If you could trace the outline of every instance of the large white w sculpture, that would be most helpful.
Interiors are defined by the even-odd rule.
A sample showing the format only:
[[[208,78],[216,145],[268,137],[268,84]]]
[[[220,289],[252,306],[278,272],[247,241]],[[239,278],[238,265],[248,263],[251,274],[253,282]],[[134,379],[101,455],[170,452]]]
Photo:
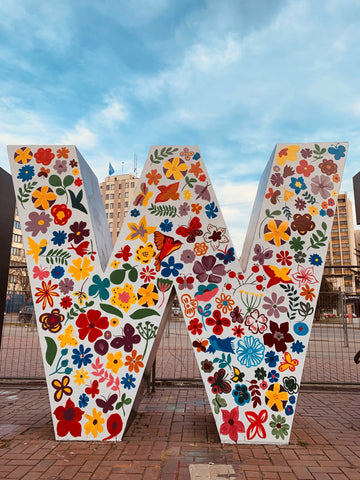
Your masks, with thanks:
[[[74,146],[10,146],[9,153],[25,245],[54,424],[57,439],[120,440],[165,310],[173,285],[178,293],[190,338],[222,442],[288,443],[315,308],[348,144],[327,144],[277,145],[261,180],[240,264],[237,258],[198,147],[152,147],[118,240],[113,250],[97,179]]]

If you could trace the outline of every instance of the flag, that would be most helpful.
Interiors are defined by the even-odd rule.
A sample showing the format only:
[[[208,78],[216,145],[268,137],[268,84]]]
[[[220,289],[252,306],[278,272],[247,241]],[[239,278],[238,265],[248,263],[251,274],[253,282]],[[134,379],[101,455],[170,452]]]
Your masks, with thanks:
[[[110,175],[114,174],[114,170],[115,171],[110,162],[109,163],[109,175]]]

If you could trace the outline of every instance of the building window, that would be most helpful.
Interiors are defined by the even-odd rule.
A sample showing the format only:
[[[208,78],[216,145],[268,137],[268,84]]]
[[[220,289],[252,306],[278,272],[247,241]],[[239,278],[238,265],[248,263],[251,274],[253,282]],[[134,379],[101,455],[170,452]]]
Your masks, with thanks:
[[[109,227],[112,228],[113,226],[113,222],[109,222]]]
[[[110,197],[110,199],[114,199],[114,194],[111,194]]]
[[[135,186],[135,182],[131,182],[131,188],[134,188]]]
[[[109,214],[109,218],[113,218],[113,212],[110,212]]]
[[[122,184],[119,184],[118,188],[121,189],[122,188]]]
[[[127,181],[125,184],[125,188],[129,188],[129,184]]]
[[[19,229],[21,229],[20,222],[17,220],[15,220],[14,223],[14,228]]]
[[[110,203],[110,209],[113,209],[114,207],[114,203]]]
[[[128,198],[129,196],[129,192],[127,192],[129,191],[125,192],[125,197]]]
[[[121,191],[118,195],[118,198],[121,199]]]
[[[108,209],[109,208],[109,204],[106,203],[105,205],[105,209]]]
[[[113,190],[114,190],[115,186],[114,184],[111,184],[110,189]]]
[[[110,199],[109,198],[109,194],[106,194],[106,200]]]
[[[108,183],[106,186],[106,190],[110,190],[110,186]]]
[[[128,207],[128,203],[127,200],[124,204],[125,207]]]

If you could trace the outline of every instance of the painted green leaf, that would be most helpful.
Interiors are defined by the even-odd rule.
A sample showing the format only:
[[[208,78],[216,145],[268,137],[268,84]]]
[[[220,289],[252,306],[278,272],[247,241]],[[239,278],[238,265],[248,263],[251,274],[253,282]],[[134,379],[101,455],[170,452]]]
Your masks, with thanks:
[[[117,285],[122,283],[124,281],[125,277],[125,270],[120,269],[113,271],[110,275],[110,280],[112,283]]]
[[[100,308],[107,313],[118,316],[118,317],[123,318],[123,314],[120,310],[113,306],[108,304],[100,304]]]
[[[129,272],[128,277],[129,275],[129,280],[134,283],[135,282],[136,282],[138,277],[138,273],[136,269],[137,268],[132,268]]]
[[[56,191],[57,195],[61,196],[65,194],[66,193],[64,189],[62,188],[57,188]]]
[[[132,314],[129,317],[135,320],[143,319],[144,318],[155,315],[160,316],[160,314],[156,311],[152,309],[148,308],[144,308],[137,310]]]
[[[51,175],[49,178],[49,184],[55,187],[60,187],[62,184],[60,177],[56,175]]]
[[[46,356],[46,360],[49,366],[51,366],[53,363],[57,353],[57,346],[55,341],[50,337],[45,337],[45,338],[47,345]]]
[[[63,183],[63,184],[65,188],[71,186],[74,181],[74,180],[73,176],[69,175],[68,175],[64,178]]]
[[[87,214],[87,211],[85,207],[81,202],[83,197],[83,190],[80,190],[76,196],[75,193],[70,190],[69,191],[72,207],[81,211]]]

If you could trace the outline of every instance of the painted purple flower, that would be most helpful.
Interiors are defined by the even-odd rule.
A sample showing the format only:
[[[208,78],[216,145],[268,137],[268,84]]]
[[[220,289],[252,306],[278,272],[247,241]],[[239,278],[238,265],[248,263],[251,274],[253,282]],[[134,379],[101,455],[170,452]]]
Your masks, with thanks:
[[[282,175],[279,173],[274,173],[271,177],[271,182],[273,186],[278,187],[282,185],[284,181]]]
[[[184,250],[181,255],[180,260],[184,263],[186,264],[191,263],[194,261],[195,257],[195,253],[191,250]]]
[[[301,154],[304,159],[309,158],[312,156],[312,150],[308,149],[310,148],[306,148],[301,150]]]
[[[300,211],[304,210],[306,207],[306,201],[300,198],[297,198],[295,201],[295,207]]]
[[[190,206],[185,202],[185,203],[179,206],[179,213],[181,216],[185,216],[189,213],[190,209]]]
[[[201,261],[196,261],[194,264],[193,269],[198,281],[202,283],[208,282],[213,283],[221,283],[221,276],[224,276],[226,273],[224,264],[216,264],[216,257],[212,255],[208,256],[202,256]]]
[[[263,308],[268,311],[267,312],[268,316],[273,316],[277,319],[279,318],[281,313],[283,313],[287,312],[287,307],[280,305],[284,302],[285,298],[284,296],[280,296],[278,297],[276,293],[272,291],[271,298],[267,296],[264,297],[264,301]]]
[[[323,199],[327,199],[330,195],[334,187],[333,183],[328,176],[324,175],[317,175],[312,178],[311,183],[311,190],[314,195],[320,194]]]
[[[59,282],[59,288],[61,292],[65,295],[72,291],[73,291],[74,285],[74,281],[71,279],[65,278]]]
[[[66,172],[67,171],[67,167],[66,160],[60,160],[58,159],[53,166],[53,167],[59,175]]]
[[[31,212],[29,215],[29,221],[26,222],[26,226],[25,230],[32,233],[33,236],[35,236],[39,233],[46,234],[47,230],[50,225],[51,219],[50,215],[42,211],[41,213],[35,212]]]

